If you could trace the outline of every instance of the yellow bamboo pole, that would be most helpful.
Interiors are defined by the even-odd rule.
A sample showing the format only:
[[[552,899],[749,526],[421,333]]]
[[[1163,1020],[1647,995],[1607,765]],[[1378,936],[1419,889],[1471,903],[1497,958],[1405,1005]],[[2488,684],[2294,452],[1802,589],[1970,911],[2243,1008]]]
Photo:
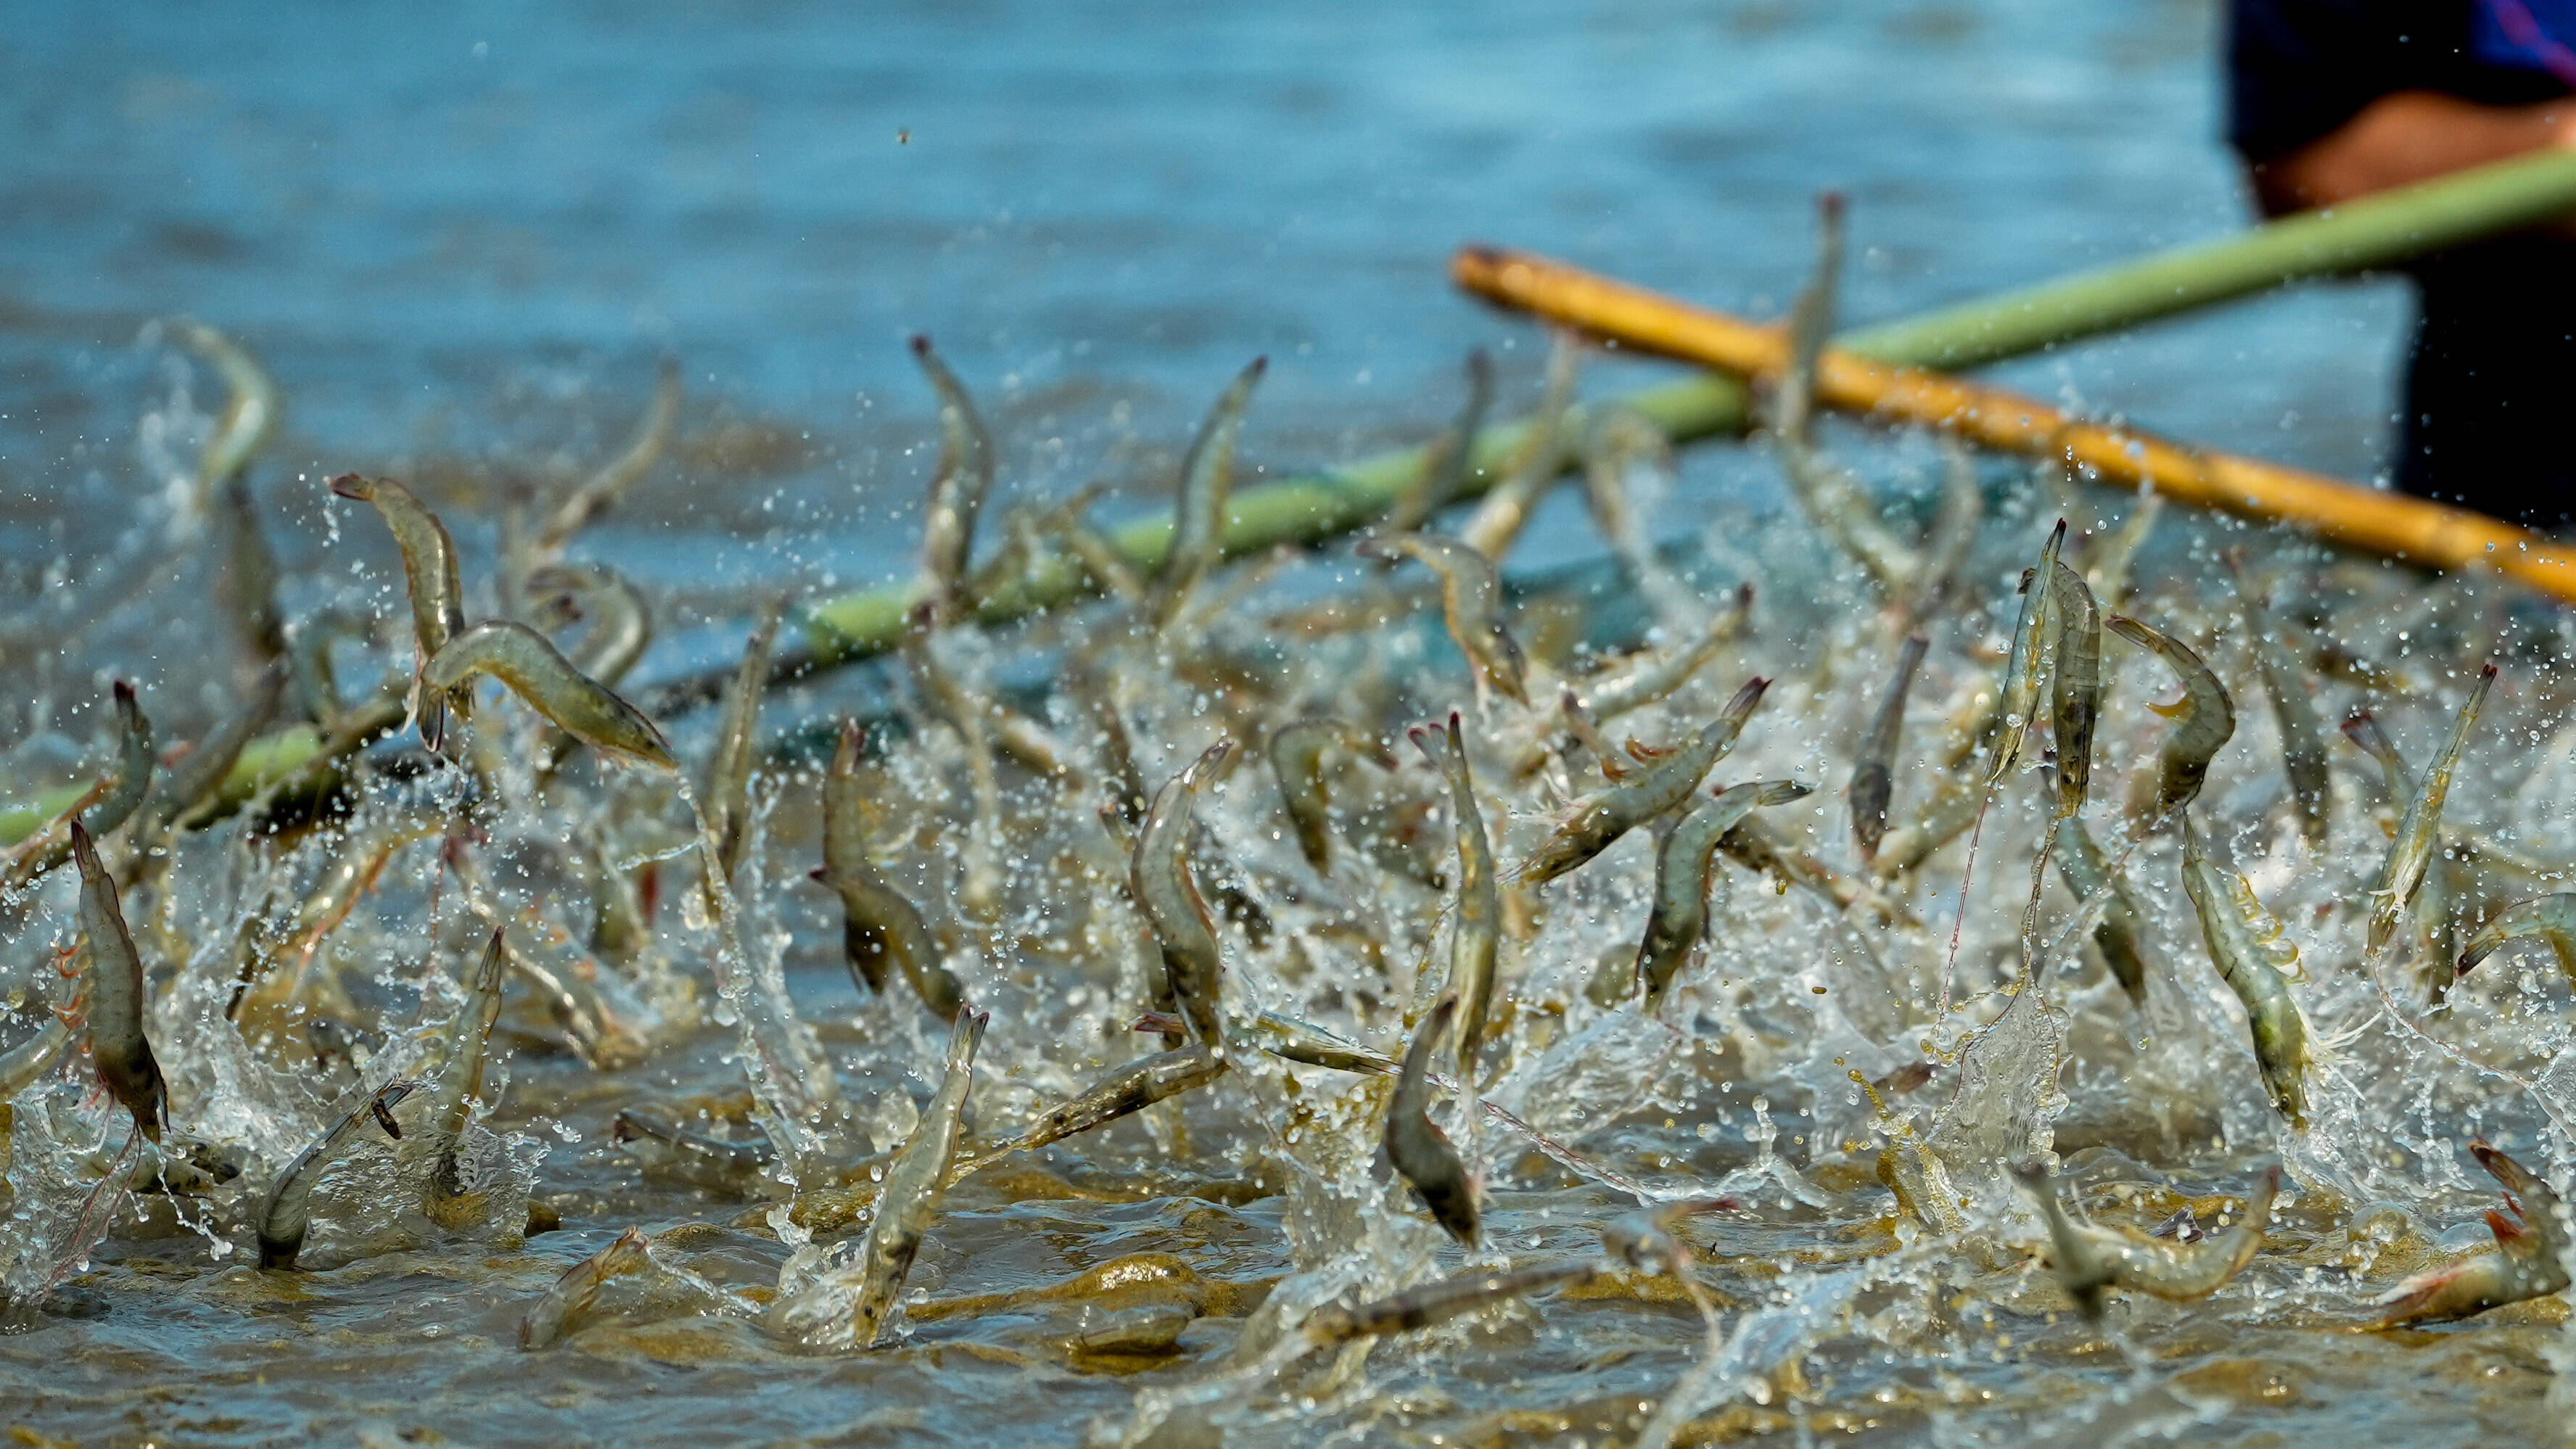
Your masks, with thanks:
[[[1919,368],[1885,364],[1841,349],[1828,349],[1818,364],[1818,400],[1837,410],[1939,428],[1995,449],[2036,456],[2057,455],[2115,485],[2147,489],[2179,503],[2298,528],[2332,542],[2441,570],[2482,564],[2563,602],[2576,602],[2576,562],[2568,547],[2535,532],[2467,509],[2352,484],[2299,469],[2180,444],[2142,431],[2087,421],[2035,398]],[[1500,305],[1533,314],[1632,349],[1679,359],[1745,378],[1777,376],[1789,359],[1787,334],[1539,256],[1487,247],[1467,247],[1452,260],[1457,284]]]

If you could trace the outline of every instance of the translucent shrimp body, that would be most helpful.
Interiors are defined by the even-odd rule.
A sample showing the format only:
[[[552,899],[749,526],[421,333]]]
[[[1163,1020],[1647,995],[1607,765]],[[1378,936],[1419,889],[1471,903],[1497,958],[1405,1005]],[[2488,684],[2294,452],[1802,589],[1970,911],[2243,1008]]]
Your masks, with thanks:
[[[962,1011],[952,1026],[945,1072],[937,1092],[888,1169],[876,1199],[875,1212],[855,1265],[826,1273],[777,1306],[774,1317],[781,1330],[805,1341],[826,1345],[868,1347],[877,1343],[914,1259],[935,1218],[962,1135],[962,1118],[973,1078],[975,1054],[988,1021],[986,1014]]]
[[[1444,989],[1459,1000],[1455,1069],[1462,1080],[1472,1080],[1477,1051],[1485,1039],[1492,1005],[1501,923],[1501,909],[1492,848],[1476,799],[1465,748],[1460,714],[1452,712],[1443,731],[1417,727],[1410,733],[1414,744],[1440,772],[1449,787],[1459,863],[1458,888],[1450,967]],[[1436,732],[1441,744],[1431,743]]]
[[[559,728],[603,751],[676,772],[679,765],[657,727],[640,711],[612,691],[579,672],[544,636],[517,621],[495,620],[476,625],[443,646],[422,671],[423,684],[431,690],[448,690],[477,674],[490,674]]]
[[[2234,1224],[2224,1234],[2190,1245],[2162,1241],[2130,1231],[2103,1228],[2081,1220],[2067,1210],[2052,1182],[2036,1169],[2017,1171],[2050,1230],[2050,1269],[2088,1320],[2103,1318],[2105,1290],[2116,1287],[2174,1301],[2191,1301],[2209,1296],[2241,1272],[2260,1249],[2281,1177],[2277,1164],[2267,1170]]]
[[[1418,1024],[1405,1057],[1398,1086],[1388,1105],[1384,1138],[1387,1155],[1443,1229],[1464,1246],[1473,1249],[1480,1239],[1479,1214],[1474,1180],[1446,1134],[1430,1118],[1429,1064],[1441,1039],[1453,1025],[1457,1011],[1457,997],[1445,994]]]
[[[71,846],[82,878],[79,913],[90,968],[89,1051],[103,1083],[132,1116],[138,1132],[159,1143],[168,1117],[167,1093],[162,1074],[145,1031],[145,979],[143,965],[125,921],[113,879],[102,863],[86,829],[76,817],[71,825]]]
[[[2183,699],[2176,707],[2149,706],[2174,718],[2160,748],[2158,772],[2152,806],[2152,818],[2161,823],[2189,804],[2201,791],[2211,762],[2235,732],[2234,703],[2220,680],[2196,652],[2167,633],[2134,619],[2114,615],[2107,623],[2114,632],[2159,656],[2173,672],[2183,688]]]
[[[1678,806],[1732,747],[1770,681],[1758,677],[1747,682],[1712,721],[1700,729],[1691,740],[1616,785],[1597,792],[1580,802],[1515,871],[1515,878],[1525,885],[1539,885],[1565,874],[1591,860],[1622,835]]]
[[[1893,764],[1911,682],[1929,646],[1929,638],[1919,633],[1907,636],[1900,648],[1892,679],[1863,738],[1847,794],[1854,833],[1864,865],[1873,863],[1885,834],[1893,787]]]
[[[2283,938],[2280,925],[2262,905],[2242,876],[2217,868],[2204,853],[2188,812],[2183,815],[2183,883],[2202,927],[2212,964],[2246,1009],[2254,1054],[2268,1094],[2277,1111],[2294,1129],[2305,1130],[2308,1112],[2307,1079],[2311,1063],[2307,1023],[2288,987],[2291,969],[2298,965],[2298,950]]]
[[[873,995],[886,987],[888,962],[898,967],[926,1006],[944,1019],[953,1018],[963,1003],[962,989],[945,965],[936,937],[915,905],[873,864],[858,772],[865,732],[854,722],[845,722],[824,785],[823,866],[813,876],[840,896],[844,911],[844,958],[854,982]]]
[[[2402,916],[2422,885],[2439,841],[2440,819],[2458,763],[2497,674],[2496,666],[2487,664],[2463,702],[2444,747],[2424,776],[2407,808],[2372,891],[2367,943],[2373,953],[2382,950],[2394,936]]]
[[[1685,815],[1660,846],[1652,909],[1635,964],[1645,987],[1645,1009],[1652,1014],[1688,961],[1707,928],[1712,866],[1721,840],[1757,807],[1789,803],[1810,793],[1809,787],[1793,782],[1762,782],[1729,786]]]

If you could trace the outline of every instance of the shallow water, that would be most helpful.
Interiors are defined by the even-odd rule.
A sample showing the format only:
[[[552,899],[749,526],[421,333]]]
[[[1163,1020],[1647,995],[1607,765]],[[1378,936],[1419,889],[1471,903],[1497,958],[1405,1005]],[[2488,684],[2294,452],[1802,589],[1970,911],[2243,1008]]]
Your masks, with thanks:
[[[1725,1191],[1744,1201],[1685,1227],[1722,1347],[1673,1279],[1622,1274],[1334,1357],[1264,1363],[1265,1347],[1313,1306],[1457,1271],[1466,1262],[1376,1159],[1384,1086],[1250,1054],[1209,1088],[966,1178],[949,1195],[872,1353],[789,1344],[763,1324],[781,1284],[801,1281],[771,1206],[788,1191],[753,1172],[689,1181],[611,1120],[647,1107],[745,1142],[778,1101],[837,1095],[807,1184],[891,1148],[939,1080],[941,1026],[901,990],[863,996],[818,860],[816,720],[886,716],[868,772],[876,843],[992,1019],[970,1104],[969,1139],[995,1142],[1109,1068],[1152,1049],[1129,1025],[1159,971],[1096,816],[1103,745],[1069,699],[1034,704],[1076,764],[1077,782],[1007,772],[1009,871],[992,907],[960,900],[968,869],[966,756],[894,670],[853,670],[771,693],[765,802],[719,930],[698,903],[685,808],[667,784],[580,754],[542,790],[532,716],[487,687],[469,738],[482,783],[405,737],[360,793],[475,816],[409,843],[321,947],[306,1013],[263,1054],[220,1019],[243,919],[298,904],[371,816],[253,847],[242,820],[188,838],[140,932],[182,1132],[219,1142],[241,1175],[207,1193],[143,1193],[93,1248],[75,1228],[124,1135],[77,1057],[19,1094],[0,1423],[77,1441],[1629,1443],[1679,1384],[1679,1442],[2485,1442],[2551,1434],[2564,1301],[2551,1296],[2454,1326],[2367,1333],[2372,1299],[2420,1268],[2487,1242],[2481,1130],[2555,1180],[2574,1111],[2566,986],[2544,953],[2514,948],[2424,1014],[2431,933],[2376,963],[2406,1017],[2539,1091],[2465,1066],[2391,1018],[2362,970],[2362,901],[2385,840],[2375,769],[2335,741],[2336,830],[2320,860],[2295,841],[2276,730],[2216,554],[2237,531],[2168,519],[2121,608],[2201,645],[2238,699],[2236,734],[2194,810],[2304,952],[2297,998],[2321,1037],[2314,1123],[2293,1134],[2259,1081],[2240,1010],[2211,969],[2168,834],[2123,861],[2149,923],[2146,1008],[2109,982],[2052,872],[2037,991],[2000,995],[2020,964],[2019,915],[2044,818],[2035,776],[1888,890],[1912,914],[1893,924],[1724,864],[1702,958],[1653,1019],[1586,992],[1603,959],[1634,953],[1655,863],[1643,831],[1550,887],[1502,945],[1509,1006],[1486,1094],[1593,1175],[1485,1123],[1467,1144],[1482,1163],[1489,1262],[1581,1258],[1632,1204],[1613,1176],[1666,1196]],[[1455,405],[1457,357],[1498,350],[1508,402],[1534,395],[1540,347],[1445,289],[1446,249],[1506,241],[1768,316],[1798,283],[1824,185],[1856,200],[1850,312],[1866,320],[2237,225],[2240,201],[2212,129],[2211,15],[2201,6],[964,8],[860,23],[772,5],[628,11],[209,13],[19,25],[0,239],[0,703],[7,799],[86,777],[110,676],[134,680],[165,744],[196,739],[236,694],[230,643],[178,497],[219,390],[148,319],[186,312],[249,342],[290,399],[253,479],[294,619],[353,605],[378,618],[379,647],[343,647],[351,691],[405,659],[403,576],[380,524],[319,481],[350,467],[412,478],[464,545],[470,615],[491,608],[498,515],[613,450],[641,407],[656,356],[678,354],[689,397],[673,454],[577,551],[644,586],[660,627],[637,686],[724,663],[768,595],[903,576],[936,441],[902,337],[923,329],[986,400],[1004,447],[1002,499],[1110,478],[1108,517],[1168,488],[1179,445],[1221,381],[1256,352],[1274,359],[1245,434],[1245,475],[1329,462],[1434,431]],[[1689,573],[1659,614],[1605,567],[1576,488],[1560,489],[1510,560],[1541,678],[1587,679],[1573,643],[1689,638],[1739,581],[1756,585],[1755,623],[1679,695],[1611,725],[1669,745],[1753,673],[1777,681],[1714,780],[1799,779],[1815,793],[1763,813],[1839,871],[1856,868],[1841,791],[1894,642],[1865,584],[1782,495],[1758,447],[1701,449],[1664,499],[1654,529]],[[1383,586],[1337,551],[1245,599],[1177,654],[1118,644],[1118,614],[955,640],[953,667],[997,681],[1039,679],[1086,641],[1118,649],[1121,705],[1149,786],[1218,737],[1328,709],[1398,752],[1401,768],[1351,764],[1347,811],[1448,858],[1437,788],[1403,726],[1466,706],[1484,811],[1509,864],[1589,758],[1512,779],[1501,742],[1525,726],[1507,703],[1480,708],[1435,610],[1383,629],[1310,637],[1280,620],[1315,597]],[[2505,665],[2444,817],[2547,862],[2569,859],[2566,640],[2550,615],[2413,575],[2252,540],[2328,724],[2374,709],[2418,769],[2447,730],[2476,659]],[[283,1163],[372,1086],[425,1060],[495,914],[564,932],[578,963],[603,862],[660,893],[649,938],[627,959],[597,956],[609,993],[650,1048],[605,1071],[567,1051],[546,1004],[513,985],[474,1146],[494,1196],[481,1222],[433,1225],[415,1206],[429,1167],[379,1143],[325,1179],[301,1274],[263,1272],[251,1220]],[[2015,384],[2200,439],[2355,476],[2373,468],[2401,300],[2382,284],[2308,290],[1999,370]],[[1421,964],[1446,962],[1452,895],[1352,849],[1320,878],[1299,855],[1256,749],[1208,791],[1200,872],[1251,897],[1274,930],[1223,929],[1229,1007],[1279,1009],[1399,1054]],[[2197,1305],[2115,1294],[2106,1334],[2084,1324],[2031,1253],[2037,1218],[1999,1169],[2050,1153],[2098,1219],[2150,1228],[2187,1202],[2206,1222],[2283,1157],[2292,1181],[2264,1253]],[[1986,468],[1993,514],[1937,628],[1898,762],[1896,824],[1941,781],[1953,725],[1991,684],[2025,565],[2071,506],[2079,529],[2116,526],[2127,501],[2059,498],[2019,466]],[[2166,725],[2155,662],[2115,638],[2091,820],[2116,851]],[[14,1045],[60,1000],[74,883],[60,870],[9,909],[0,984]],[[566,1268],[640,1225],[657,1269],[610,1283],[559,1348],[523,1354],[520,1319]],[[1967,1228],[1910,1219],[1873,1174],[1883,1138],[1928,1141],[1970,1201]],[[1903,529],[1929,510],[1937,459],[1922,440],[1830,433]],[[1113,1312],[1179,1314],[1165,1348],[1102,1355],[1070,1345]],[[1941,1067],[1882,1123],[1847,1074]],[[694,779],[713,711],[672,722]],[[768,1082],[733,1015],[773,1060],[830,1065]],[[2494,886],[2422,906],[2474,923]],[[1599,361],[1598,398],[1652,374]]]

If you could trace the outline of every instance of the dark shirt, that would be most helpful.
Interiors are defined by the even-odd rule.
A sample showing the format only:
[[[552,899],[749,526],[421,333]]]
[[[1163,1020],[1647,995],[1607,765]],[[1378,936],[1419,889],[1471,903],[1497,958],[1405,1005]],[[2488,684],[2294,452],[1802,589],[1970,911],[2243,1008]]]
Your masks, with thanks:
[[[2420,259],[2408,268],[2422,293],[2394,471],[2400,488],[2543,526],[2558,526],[2576,515],[2576,430],[2568,426],[2576,409],[2576,242],[2532,232]],[[2501,107],[2537,103],[2576,93],[2576,0],[2231,0],[2229,140],[2250,164],[2275,160],[2337,130],[2376,99],[2398,91],[2430,91]]]

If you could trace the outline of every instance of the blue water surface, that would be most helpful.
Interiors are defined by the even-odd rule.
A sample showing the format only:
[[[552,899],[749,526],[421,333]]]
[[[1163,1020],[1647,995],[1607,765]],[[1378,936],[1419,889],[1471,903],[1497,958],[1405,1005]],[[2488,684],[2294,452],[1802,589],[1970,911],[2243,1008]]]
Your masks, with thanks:
[[[2216,11],[2203,0],[2070,7],[2031,0],[1566,4],[1205,6],[1110,3],[708,4],[8,6],[0,105],[0,553],[79,547],[134,486],[136,418],[172,385],[147,321],[188,312],[250,341],[291,394],[294,425],[261,480],[288,527],[318,539],[322,469],[597,455],[630,425],[661,353],[684,360],[696,427],[717,416],[756,419],[800,447],[762,470],[680,466],[687,507],[646,505],[611,542],[643,567],[756,578],[776,557],[756,521],[783,498],[843,581],[901,569],[930,411],[901,339],[926,329],[993,404],[1007,437],[1009,487],[1040,493],[1152,469],[1226,378],[1256,352],[1274,359],[1245,447],[1264,466],[1311,465],[1423,434],[1455,406],[1459,356],[1495,346],[1518,398],[1536,385],[1537,334],[1454,294],[1443,269],[1454,245],[1480,239],[1544,250],[1735,310],[1775,314],[1808,263],[1811,194],[1835,186],[1854,197],[1853,321],[1892,317],[2242,226],[2242,184],[2217,135]],[[2316,287],[2001,368],[2007,380],[2210,443],[2358,477],[2378,470],[2404,298],[2380,285]],[[1692,465],[1693,489],[1769,488],[1762,461],[1732,450]],[[1646,367],[1610,365],[1596,388],[1650,381]]]

